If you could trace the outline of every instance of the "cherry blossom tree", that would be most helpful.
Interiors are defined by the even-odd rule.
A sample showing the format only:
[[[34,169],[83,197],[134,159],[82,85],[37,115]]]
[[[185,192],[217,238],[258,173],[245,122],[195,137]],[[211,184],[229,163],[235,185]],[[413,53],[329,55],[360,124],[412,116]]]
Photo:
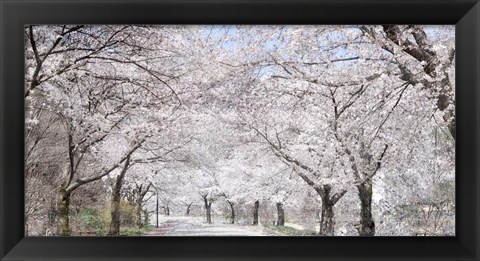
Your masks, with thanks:
[[[152,207],[159,216],[159,208],[166,215],[181,213],[192,218],[191,206],[203,205],[206,223],[212,223],[216,215],[223,214],[233,224],[271,225],[271,220],[261,220],[260,211],[274,213],[278,227],[308,219],[318,224],[317,234],[323,236],[346,235],[448,235],[454,232],[455,61],[454,27],[403,25],[361,26],[351,25],[323,26],[161,26],[26,25],[25,67],[27,219],[46,214],[40,207],[57,195],[57,235],[72,235],[69,218],[72,195],[83,189],[91,189],[94,195],[101,185],[107,188],[111,221],[108,235],[120,235],[122,197],[131,203],[136,227],[147,226]],[[50,193],[35,189],[34,182],[48,183]]]

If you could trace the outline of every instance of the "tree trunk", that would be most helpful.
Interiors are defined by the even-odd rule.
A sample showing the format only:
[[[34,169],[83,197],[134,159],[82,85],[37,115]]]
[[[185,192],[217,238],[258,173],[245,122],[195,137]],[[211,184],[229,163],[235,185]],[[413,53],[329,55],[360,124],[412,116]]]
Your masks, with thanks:
[[[372,214],[372,210],[371,206],[372,202],[372,184],[371,180],[359,185],[357,185],[358,193],[361,203],[361,216],[359,230],[359,236],[375,236],[375,225]]]
[[[59,192],[58,216],[58,232],[57,230],[58,235],[63,236],[70,236],[72,231],[71,230],[69,226],[69,212],[71,193],[67,192],[66,188],[62,186],[62,187]]]
[[[186,216],[188,216],[190,215],[190,210],[192,203],[188,204],[187,203]]]
[[[259,201],[257,201],[259,200],[255,201],[254,205],[253,216],[253,225],[258,225],[259,217],[258,213],[259,209]]]
[[[320,226],[319,230],[318,235],[323,236],[334,236],[335,223],[334,214],[334,206],[338,201],[346,192],[346,190],[341,191],[343,192],[335,193],[332,197],[331,194],[332,187],[326,183],[322,188],[317,188],[316,190],[322,201],[322,206],[320,220]]]
[[[115,188],[112,193],[111,212],[111,221],[108,236],[118,236],[120,233],[120,222],[121,224],[120,217],[120,195],[119,191],[118,194]]]
[[[156,228],[160,227],[159,226],[159,206],[158,197],[158,193],[157,191],[156,202]]]
[[[207,196],[202,196],[202,197],[204,201],[205,210],[206,220],[207,223],[210,224],[212,223],[211,212],[211,206],[213,202],[214,201],[210,202],[208,201]]]
[[[279,226],[284,226],[285,222],[285,217],[284,213],[283,204],[279,202],[276,203],[277,211],[277,220],[276,225]]]
[[[334,206],[327,196],[327,198],[323,199],[322,197],[322,207],[320,225],[319,235],[324,236],[333,236],[334,234],[334,217],[333,206]]]
[[[208,204],[206,210],[206,222],[209,224],[213,223],[212,222],[211,217],[211,204]]]
[[[143,185],[140,185],[136,184],[136,188],[134,189],[135,201],[135,221],[136,225],[138,228],[142,228],[144,224],[141,218],[143,200],[146,194],[149,190],[153,183],[149,183],[147,187],[143,188]]]
[[[141,217],[142,207],[142,199],[141,197],[137,197],[137,199],[135,203],[136,204],[135,209],[135,220],[137,228],[142,228],[142,221]]]
[[[114,187],[112,191],[111,214],[111,221],[108,236],[120,236],[120,227],[121,223],[120,214],[121,190],[123,181],[129,165],[130,158],[127,159],[123,168],[120,175],[116,179]]]
[[[454,116],[453,118],[448,125],[449,130],[451,134],[455,141],[456,139],[456,120]]]
[[[144,226],[148,226],[149,224],[149,214],[147,209],[145,209],[143,210],[144,216],[144,220],[143,224]]]
[[[56,223],[57,215],[58,215],[57,208],[58,201],[54,198],[56,197],[52,197],[51,200],[50,207],[48,211],[47,224],[48,228],[54,228]]]
[[[166,212],[166,214],[165,212],[166,216],[169,216],[170,214],[170,210],[168,206],[165,208]]]
[[[227,201],[230,207],[231,213],[230,220],[230,224],[234,224],[235,222],[235,217],[234,204],[233,202]]]
[[[211,224],[212,222],[211,211],[211,207],[212,203],[210,203],[212,202],[208,203],[207,212],[207,223]]]

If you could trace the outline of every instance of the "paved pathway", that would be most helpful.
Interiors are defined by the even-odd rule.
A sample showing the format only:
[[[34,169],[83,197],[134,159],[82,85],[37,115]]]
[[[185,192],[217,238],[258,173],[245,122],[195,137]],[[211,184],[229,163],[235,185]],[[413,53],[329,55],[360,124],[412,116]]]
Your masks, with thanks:
[[[199,217],[162,217],[159,221],[159,228],[155,228],[144,236],[272,236],[275,234],[260,226],[251,226],[231,224],[226,224],[219,221],[212,224],[208,224],[204,223],[203,219]]]

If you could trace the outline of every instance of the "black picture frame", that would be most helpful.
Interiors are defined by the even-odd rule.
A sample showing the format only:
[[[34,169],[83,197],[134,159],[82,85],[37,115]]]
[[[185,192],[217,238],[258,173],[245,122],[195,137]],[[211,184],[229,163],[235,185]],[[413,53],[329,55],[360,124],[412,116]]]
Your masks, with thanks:
[[[480,68],[480,5],[478,0],[394,1],[379,0],[301,1],[257,0],[176,0],[98,0],[70,1],[0,0],[1,33],[0,37],[1,81],[0,96],[1,102],[0,127],[0,260],[7,260],[182,260],[364,260],[480,260],[479,235],[479,186]],[[457,121],[456,161],[456,237],[377,237],[369,238],[347,237],[248,237],[175,238],[125,237],[114,238],[98,237],[24,237],[24,135],[24,45],[23,28],[25,24],[79,24],[83,23],[96,24],[456,24],[456,108]]]

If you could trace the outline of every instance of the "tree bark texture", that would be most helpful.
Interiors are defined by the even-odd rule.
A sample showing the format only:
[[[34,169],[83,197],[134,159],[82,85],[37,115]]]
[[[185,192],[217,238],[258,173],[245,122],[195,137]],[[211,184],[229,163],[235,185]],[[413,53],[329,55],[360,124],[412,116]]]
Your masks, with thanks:
[[[285,216],[284,212],[283,205],[281,202],[277,202],[276,204],[277,210],[277,220],[276,225],[279,226],[284,226],[285,222]]]
[[[65,187],[62,186],[62,187],[59,192],[58,216],[58,223],[57,234],[61,236],[70,236],[72,231],[71,230],[69,224],[69,212],[71,193],[67,191]]]
[[[334,234],[334,227],[335,223],[334,214],[333,208],[334,206],[330,200],[326,199],[322,199],[322,207],[320,225],[319,235],[324,236],[333,236]]]
[[[360,185],[357,185],[358,193],[361,203],[361,214],[359,228],[359,236],[375,236],[375,223],[373,219],[372,212],[372,181],[370,180]]]
[[[108,234],[110,236],[119,236],[120,234],[121,216],[120,218],[121,205],[120,207],[121,197],[121,191],[125,175],[128,169],[129,165],[130,158],[127,158],[124,166],[120,174],[116,179],[114,187],[112,191],[111,214],[111,221]]]
[[[255,201],[254,205],[253,214],[253,225],[258,225],[259,223],[259,214],[258,216],[259,208],[259,201],[257,201],[259,200]]]
[[[210,224],[212,223],[211,214],[211,206],[212,202],[208,202],[208,201],[207,197],[203,197],[204,201],[205,208],[206,220],[207,223]]]
[[[234,203],[229,201],[227,201],[230,207],[231,212],[230,219],[230,223],[233,224],[235,223],[235,216]]]

